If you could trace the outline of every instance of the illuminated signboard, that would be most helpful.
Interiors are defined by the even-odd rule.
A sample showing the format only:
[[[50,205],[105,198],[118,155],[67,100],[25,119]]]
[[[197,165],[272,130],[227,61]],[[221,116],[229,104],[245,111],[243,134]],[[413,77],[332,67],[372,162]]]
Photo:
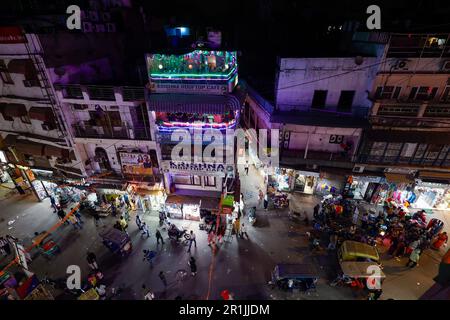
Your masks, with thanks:
[[[120,152],[119,154],[121,162],[122,167],[122,171],[124,174],[139,175],[153,175],[152,164],[150,155],[141,153],[128,153]]]
[[[8,26],[4,27],[0,27],[0,43],[3,44],[27,43],[27,40],[20,27],[11,26]]]

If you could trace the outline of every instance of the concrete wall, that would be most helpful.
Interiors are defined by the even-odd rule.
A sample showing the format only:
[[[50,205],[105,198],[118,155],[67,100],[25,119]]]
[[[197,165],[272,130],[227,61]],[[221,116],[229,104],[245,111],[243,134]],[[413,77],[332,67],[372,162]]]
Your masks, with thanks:
[[[300,110],[305,111],[310,110],[315,90],[328,90],[326,102],[325,110],[330,111],[336,111],[336,107],[342,90],[356,90],[353,102],[353,108],[357,109],[360,108],[366,109],[370,108],[371,103],[368,99],[368,92],[370,92],[372,87],[372,82],[376,75],[378,58],[363,58],[362,63],[358,65],[353,58],[284,58],[280,59],[280,70],[279,70],[276,95],[276,104],[280,111],[295,110]]]

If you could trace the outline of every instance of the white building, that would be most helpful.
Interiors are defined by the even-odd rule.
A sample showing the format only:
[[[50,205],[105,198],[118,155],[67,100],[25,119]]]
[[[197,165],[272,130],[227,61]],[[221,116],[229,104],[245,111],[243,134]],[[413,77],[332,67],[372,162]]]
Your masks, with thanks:
[[[80,178],[84,176],[83,166],[75,149],[73,141],[67,131],[60,107],[54,93],[43,59],[43,49],[37,36],[33,34],[23,34],[21,28],[9,27],[2,30],[2,35],[10,34],[0,40],[0,88],[1,92],[0,101],[0,133],[2,140],[2,148],[10,163],[20,165],[23,172],[29,172],[27,168],[32,168],[35,175],[38,175],[37,169],[51,171],[61,178]],[[47,193],[42,192],[40,198]],[[29,182],[35,178],[31,176]],[[37,188],[42,189],[38,183]]]

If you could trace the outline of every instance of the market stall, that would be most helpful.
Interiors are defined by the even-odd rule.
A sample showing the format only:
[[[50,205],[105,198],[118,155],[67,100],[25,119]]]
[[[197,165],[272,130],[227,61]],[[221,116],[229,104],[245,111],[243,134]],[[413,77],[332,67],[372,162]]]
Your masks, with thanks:
[[[189,197],[178,195],[169,195],[166,200],[165,205],[166,214],[171,218],[180,219],[184,219],[200,221],[200,210],[201,198],[197,197]]]

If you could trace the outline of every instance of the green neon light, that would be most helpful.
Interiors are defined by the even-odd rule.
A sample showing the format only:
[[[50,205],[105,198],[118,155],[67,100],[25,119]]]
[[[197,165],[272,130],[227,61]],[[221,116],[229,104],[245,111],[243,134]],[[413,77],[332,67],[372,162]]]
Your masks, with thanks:
[[[180,77],[206,77],[204,78],[211,77],[220,77],[227,78],[234,74],[236,70],[236,66],[235,68],[234,66],[228,74],[215,74],[211,73],[199,74],[170,74],[164,73],[166,74],[156,73],[151,73],[150,76],[153,77],[175,78]]]

